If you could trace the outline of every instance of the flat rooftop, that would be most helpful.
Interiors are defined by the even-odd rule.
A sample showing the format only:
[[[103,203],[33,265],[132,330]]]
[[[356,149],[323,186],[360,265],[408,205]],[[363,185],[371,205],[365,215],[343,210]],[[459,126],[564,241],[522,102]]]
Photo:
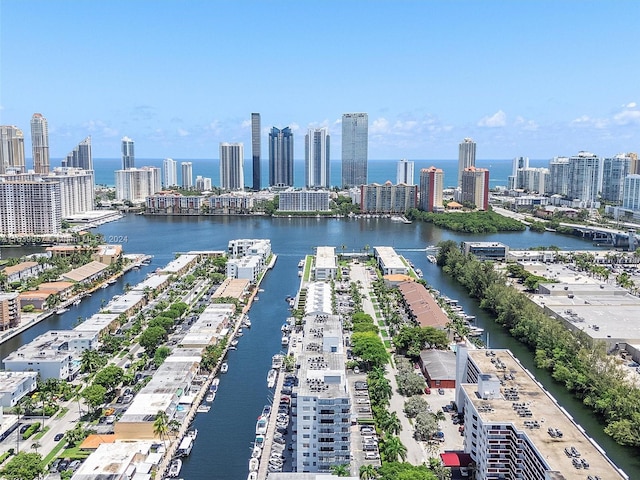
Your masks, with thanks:
[[[0,371],[0,392],[14,392],[18,386],[20,386],[26,379],[31,378],[36,378],[39,374],[36,372],[22,371],[18,372],[8,371]]]
[[[508,350],[468,350],[468,355],[478,367],[481,373],[496,375],[502,382],[501,397],[484,400],[477,395],[478,384],[463,384],[462,387],[473,404],[484,424],[496,423],[500,424],[511,423],[520,434],[527,436],[552,470],[562,472],[566,480],[585,480],[587,473],[583,470],[574,468],[569,457],[564,452],[565,447],[575,447],[590,464],[588,474],[609,480],[613,479],[624,478],[607,458],[600,452],[596,446],[560,407],[556,402],[519,363]],[[525,404],[532,412],[532,417],[521,417],[513,407],[514,401],[504,399],[505,389],[516,389],[519,397],[516,402]],[[547,428],[560,429],[563,434],[562,438],[554,438],[549,435]],[[542,426],[537,429],[525,427],[524,421],[538,421]],[[505,368],[498,368],[498,359]]]
[[[146,288],[150,288],[151,290],[155,290],[166,283],[169,279],[169,275],[163,274],[153,274],[144,280],[133,287],[131,291],[138,292],[143,292]]]
[[[80,466],[73,476],[74,479],[85,480],[124,478],[127,472],[134,464],[138,463],[136,459],[146,459],[150,454],[152,442],[143,442],[126,442],[104,443],[99,446]]]
[[[235,279],[227,278],[217,289],[214,293],[212,297],[213,298],[230,297],[238,299],[241,299],[248,289],[250,282],[248,279]]]
[[[196,255],[183,254],[176,259],[172,261],[163,268],[161,268],[161,272],[169,274],[175,273],[179,273],[183,269],[188,266],[193,262],[197,260],[198,256]]]
[[[315,312],[319,312],[328,314],[332,313],[332,297],[330,284],[323,282],[312,282],[307,285],[307,296],[305,304],[305,314],[309,314]]]
[[[380,246],[374,248],[377,256],[381,259],[384,264],[385,268],[392,269],[403,269],[408,270],[407,266],[402,260],[402,259],[392,247]]]
[[[326,269],[337,268],[337,259],[335,253],[335,247],[323,246],[325,247],[317,247],[316,254],[316,268],[321,269]]]
[[[107,314],[99,313],[93,315],[75,327],[74,326],[74,331],[85,332],[100,332],[107,328],[114,322],[118,319],[119,315],[114,313],[115,314]]]

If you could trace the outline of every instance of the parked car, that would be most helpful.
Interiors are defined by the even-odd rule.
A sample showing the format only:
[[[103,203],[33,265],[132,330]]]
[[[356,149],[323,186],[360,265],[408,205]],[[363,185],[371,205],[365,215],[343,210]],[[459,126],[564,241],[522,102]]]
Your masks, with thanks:
[[[431,394],[431,389],[429,387],[425,387],[424,389],[424,393],[427,394]]]
[[[59,433],[55,435],[54,440],[55,442],[59,441],[63,439],[65,434],[63,433]]]
[[[446,394],[445,393],[444,389],[440,388],[438,390],[438,394],[442,395]]]
[[[29,428],[32,424],[25,424],[21,426],[20,431],[19,429],[20,434],[24,434]]]
[[[70,470],[74,471],[81,465],[82,461],[80,460],[74,460],[68,465],[67,469]]]

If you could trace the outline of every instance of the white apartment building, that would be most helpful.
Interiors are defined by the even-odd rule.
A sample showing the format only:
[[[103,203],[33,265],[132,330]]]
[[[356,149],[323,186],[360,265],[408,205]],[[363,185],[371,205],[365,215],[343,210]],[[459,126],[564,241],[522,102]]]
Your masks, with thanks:
[[[226,268],[226,275],[228,278],[249,280],[253,284],[257,283],[260,274],[264,269],[264,261],[260,256],[250,255],[240,258],[234,258],[228,260]]]
[[[207,203],[205,197],[200,195],[196,196],[189,195],[185,196],[178,193],[163,193],[147,196],[145,200],[146,213],[153,214],[162,214],[166,215],[177,214],[200,214],[202,207]]]
[[[210,191],[212,188],[212,180],[210,177],[196,176],[195,187],[196,190],[201,192]]]
[[[94,171],[68,167],[56,167],[50,176],[44,177],[45,181],[52,182],[59,182],[60,186],[62,215],[64,218],[94,210],[95,200],[95,188]]]
[[[244,147],[242,143],[230,143],[222,142],[219,147],[220,161],[220,185],[223,190],[233,191],[244,189]]]
[[[322,281],[335,278],[337,274],[338,264],[337,257],[335,253],[335,247],[328,247],[317,247],[315,256],[314,275],[316,281]]]
[[[4,125],[0,127],[0,175],[10,171],[25,172],[26,168],[25,163],[24,136],[23,131],[15,126]]]
[[[402,259],[395,251],[392,247],[378,246],[380,247],[374,247],[374,256],[383,275],[401,274],[408,275],[409,268],[402,260]]]
[[[144,203],[146,197],[155,193],[161,190],[161,170],[156,167],[131,168],[124,170],[119,170],[115,171],[116,200],[129,201],[133,203]]]
[[[315,190],[301,190],[295,191],[291,190],[289,191],[284,191],[279,194],[279,210],[286,212],[306,212],[329,211],[329,191]]]
[[[377,183],[360,186],[361,193],[360,210],[364,213],[403,214],[407,212],[411,209],[417,207],[417,193],[418,187],[415,185],[403,185],[405,184],[393,185],[390,181],[382,185]]]
[[[255,199],[252,194],[243,192],[235,192],[226,194],[209,196],[208,200],[210,213],[221,214],[246,214],[251,212],[254,207]]]
[[[266,261],[272,253],[270,240],[266,239],[237,239],[229,241],[227,252],[229,258],[239,258],[248,255],[259,255]]]
[[[36,390],[37,386],[37,380],[38,374],[32,371],[16,372],[0,371],[0,407],[14,407],[22,398]]]
[[[624,181],[623,198],[623,209],[635,212],[640,212],[640,174],[635,174],[626,176]]]
[[[61,186],[59,182],[47,182],[46,181],[0,181],[0,234],[39,235],[60,233],[62,217],[61,192]]]
[[[163,160],[163,184],[164,188],[178,185],[177,174],[177,162],[171,158],[167,158]]]
[[[401,159],[397,164],[397,176],[396,183],[399,184],[414,185],[414,173],[415,165],[413,161],[409,161],[405,159]]]

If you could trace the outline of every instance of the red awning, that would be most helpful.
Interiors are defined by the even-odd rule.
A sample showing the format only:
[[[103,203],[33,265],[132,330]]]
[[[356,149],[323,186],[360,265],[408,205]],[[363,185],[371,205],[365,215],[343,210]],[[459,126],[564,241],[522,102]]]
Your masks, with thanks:
[[[470,454],[462,452],[446,452],[440,454],[441,459],[445,467],[456,467],[467,466],[473,462]]]

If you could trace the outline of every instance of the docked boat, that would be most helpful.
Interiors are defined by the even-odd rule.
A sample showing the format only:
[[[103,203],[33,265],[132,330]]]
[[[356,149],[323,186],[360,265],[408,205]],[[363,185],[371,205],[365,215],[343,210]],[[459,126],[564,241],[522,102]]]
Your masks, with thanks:
[[[108,284],[104,283],[106,284],[102,284],[101,287],[103,289],[104,289],[108,288]]]
[[[274,369],[270,369],[267,376],[267,385],[269,389],[274,388],[277,379],[278,371]]]
[[[305,259],[301,259],[298,264],[298,268],[303,268],[305,265]]]
[[[428,262],[435,263],[433,264],[437,263],[437,258],[433,255],[427,255],[427,259],[430,261]]]
[[[110,285],[117,283],[117,279],[110,279],[107,283]]]
[[[205,398],[206,402],[211,403],[214,401],[216,395],[214,392],[210,392]]]
[[[265,436],[260,434],[255,436],[255,446],[257,446],[261,448],[264,446],[265,440]]]
[[[282,354],[274,354],[272,358],[272,363],[271,368],[274,369],[278,370],[282,367],[284,360],[284,355]]]
[[[188,436],[192,437],[194,441],[197,437],[198,433],[198,430],[196,429],[192,429],[194,430],[189,430],[187,433]]]
[[[170,478],[177,478],[181,470],[182,466],[182,461],[179,459],[173,459],[171,463],[169,469],[169,471],[167,476]]]
[[[248,317],[243,321],[242,325],[247,328],[251,328],[251,322],[249,318]]]
[[[182,440],[175,454],[182,457],[190,455],[193,447],[194,439],[192,436],[186,435]]]
[[[254,446],[253,448],[251,457],[254,458],[260,458],[262,453],[262,448],[258,446]]]
[[[217,392],[218,387],[220,382],[220,379],[216,377],[216,378],[213,379],[212,383],[209,388],[209,391],[214,393]]]
[[[468,335],[471,336],[478,336],[482,335],[483,332],[484,334],[484,329],[479,327],[471,326],[470,328],[469,326],[469,331]]]
[[[206,405],[203,404],[197,407],[197,413],[207,413],[210,411],[210,407]]]
[[[257,471],[259,467],[259,461],[257,458],[253,458],[253,456],[249,461],[249,471],[252,472],[257,472]]]
[[[256,295],[254,298],[254,301],[259,301],[259,296]]]
[[[54,312],[58,315],[60,315],[70,310],[66,308],[61,308],[59,309],[58,309]]]
[[[271,406],[269,405],[265,405],[263,408],[262,412],[261,417],[266,418],[268,418],[271,412]]]
[[[249,472],[247,479],[248,480],[257,480],[257,471],[251,471],[253,472]]]
[[[415,272],[418,277],[421,278],[423,277],[423,273],[421,269],[417,268],[419,269],[415,269]]]
[[[289,343],[289,336],[286,334],[284,334],[281,339],[281,343],[283,346],[287,346]]]
[[[81,301],[82,300],[78,299],[77,300],[73,302],[74,307],[75,306],[80,305]]]
[[[220,369],[221,373],[227,373],[228,371],[228,364],[227,362],[223,362],[221,365]]]
[[[267,430],[268,426],[268,418],[262,417],[261,415],[256,423],[255,431],[256,435],[266,435]]]

